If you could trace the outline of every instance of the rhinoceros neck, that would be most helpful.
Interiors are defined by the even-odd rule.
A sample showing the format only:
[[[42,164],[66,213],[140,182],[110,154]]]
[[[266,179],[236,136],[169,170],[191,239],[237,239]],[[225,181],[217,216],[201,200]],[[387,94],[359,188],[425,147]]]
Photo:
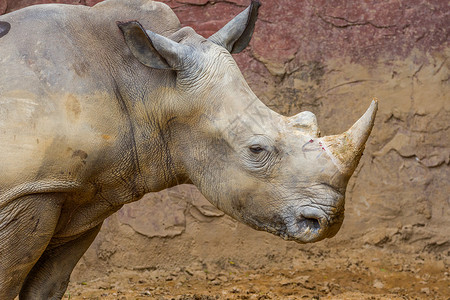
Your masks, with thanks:
[[[116,77],[113,83],[114,95],[124,122],[124,130],[122,134],[122,144],[131,158],[126,163],[128,168],[132,168],[137,175],[127,180],[133,180],[134,186],[145,193],[159,191],[183,183],[188,183],[184,170],[179,161],[177,145],[177,136],[176,127],[171,125],[179,120],[179,110],[174,105],[171,96],[174,90],[173,77],[170,71],[149,70],[143,69],[142,73],[134,78],[145,78],[140,82],[131,83],[122,78]],[[154,76],[154,72],[159,73],[157,82],[148,81],[148,78]],[[118,75],[122,72],[114,72]]]

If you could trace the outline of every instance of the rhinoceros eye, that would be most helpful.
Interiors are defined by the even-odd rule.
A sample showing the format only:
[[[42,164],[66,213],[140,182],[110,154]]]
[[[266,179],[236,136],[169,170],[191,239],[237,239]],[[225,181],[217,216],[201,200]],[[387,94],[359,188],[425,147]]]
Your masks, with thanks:
[[[260,145],[251,145],[249,148],[250,151],[255,154],[262,153],[260,152],[264,151],[264,147],[263,149]]]

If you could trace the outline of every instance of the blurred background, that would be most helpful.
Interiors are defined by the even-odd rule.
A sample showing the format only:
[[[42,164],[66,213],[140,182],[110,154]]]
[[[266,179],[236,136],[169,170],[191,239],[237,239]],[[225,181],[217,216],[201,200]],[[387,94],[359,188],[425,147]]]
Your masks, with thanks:
[[[254,35],[249,47],[235,58],[251,88],[268,107],[286,116],[309,110],[317,116],[322,136],[344,132],[361,116],[374,96],[379,99],[379,111],[363,157],[348,186],[346,197],[346,217],[342,228],[336,237],[309,246],[284,241],[267,233],[255,231],[223,214],[207,202],[193,186],[183,185],[158,193],[146,195],[141,201],[126,205],[117,213],[106,220],[100,233],[71,276],[74,282],[85,282],[122,270],[149,271],[156,270],[227,270],[231,273],[246,270],[266,270],[277,268],[302,270],[302,266],[314,261],[318,269],[321,263],[332,265],[340,264],[345,268],[367,258],[363,253],[372,253],[374,268],[381,269],[376,263],[398,255],[411,258],[412,262],[401,262],[397,272],[410,272],[412,277],[416,274],[411,266],[419,261],[418,268],[430,262],[428,273],[448,279],[450,240],[450,90],[449,55],[450,3],[446,1],[399,0],[369,1],[353,1],[261,0],[262,4]],[[161,1],[171,6],[183,25],[192,27],[207,38],[250,4],[248,0],[171,0]],[[52,2],[94,6],[99,0],[0,0],[0,13],[10,12],[29,5]],[[449,296],[448,286],[433,288],[429,284],[417,287],[417,295],[425,297]],[[395,263],[385,260],[386,270],[394,270]],[[371,281],[367,286],[377,289],[377,281]],[[380,280],[379,289],[390,284]],[[346,262],[339,262],[338,257],[346,257]]]

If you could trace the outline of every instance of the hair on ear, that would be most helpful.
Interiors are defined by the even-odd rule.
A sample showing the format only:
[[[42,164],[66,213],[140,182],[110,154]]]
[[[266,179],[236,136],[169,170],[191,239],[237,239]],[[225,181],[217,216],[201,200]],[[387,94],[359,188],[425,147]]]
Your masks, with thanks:
[[[124,36],[125,42],[135,58],[136,58],[143,64],[149,67],[157,69],[172,69],[171,65],[168,62],[162,54],[158,51],[153,42],[145,30],[142,26],[138,21],[132,21],[130,22],[117,22],[117,24]]]

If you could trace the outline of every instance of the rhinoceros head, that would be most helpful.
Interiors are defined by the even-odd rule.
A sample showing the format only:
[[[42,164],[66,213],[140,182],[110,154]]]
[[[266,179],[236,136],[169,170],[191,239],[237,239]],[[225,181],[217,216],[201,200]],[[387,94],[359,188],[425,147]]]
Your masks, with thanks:
[[[253,31],[259,3],[252,1],[252,5],[207,40],[188,28],[183,28],[167,38],[144,29],[138,22],[119,23],[130,51],[141,63],[150,68],[167,70],[162,76],[167,79],[164,91],[155,91],[151,97],[160,97],[164,93],[165,102],[162,109],[165,120],[161,127],[166,133],[167,150],[170,154],[170,171],[179,178],[185,178],[196,185],[209,201],[228,214],[258,230],[265,230],[287,239],[304,243],[317,241],[335,235],[341,226],[344,216],[344,198],[347,183],[358,163],[372,128],[378,104],[373,102],[365,114],[344,134],[321,137],[314,114],[306,111],[292,117],[284,117],[266,107],[249,88],[231,55],[242,50],[247,46]]]

